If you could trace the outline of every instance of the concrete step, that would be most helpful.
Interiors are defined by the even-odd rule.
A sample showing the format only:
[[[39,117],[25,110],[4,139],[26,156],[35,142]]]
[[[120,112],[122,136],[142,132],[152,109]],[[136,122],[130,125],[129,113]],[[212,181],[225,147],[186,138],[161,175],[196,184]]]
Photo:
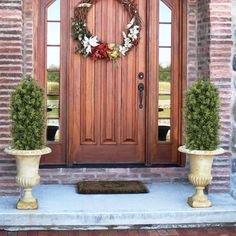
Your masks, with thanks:
[[[35,229],[40,230],[46,229],[49,230],[53,229],[68,230],[91,229],[139,229],[193,227],[216,226],[227,226],[236,224],[236,201],[228,194],[210,194],[209,199],[213,202],[213,207],[204,209],[193,209],[186,204],[187,197],[191,195],[194,191],[193,187],[187,184],[173,183],[175,184],[166,183],[156,184],[147,185],[150,191],[148,194],[89,195],[81,195],[76,193],[76,186],[72,185],[41,185],[34,188],[34,195],[38,198],[39,204],[39,209],[32,211],[21,211],[14,209],[18,198],[16,197],[4,197],[0,198],[0,229],[9,230],[31,230]]]

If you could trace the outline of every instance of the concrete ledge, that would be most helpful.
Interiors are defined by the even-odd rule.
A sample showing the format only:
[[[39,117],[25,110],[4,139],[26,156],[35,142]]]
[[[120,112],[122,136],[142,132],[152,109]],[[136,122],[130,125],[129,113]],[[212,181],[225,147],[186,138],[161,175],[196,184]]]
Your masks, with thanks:
[[[34,192],[39,201],[39,209],[35,211],[20,211],[15,209],[15,205],[18,199],[15,197],[4,197],[0,198],[0,229],[8,230],[53,229],[69,230],[78,229],[100,229],[149,228],[165,228],[188,227],[219,226],[236,225],[236,201],[228,194],[211,194],[209,198],[213,203],[213,207],[205,209],[193,209],[188,206],[186,202],[187,197],[193,193],[193,186],[182,184],[153,184],[148,186],[150,193],[146,194],[93,195],[80,195],[76,193],[75,185],[43,185],[36,187]]]

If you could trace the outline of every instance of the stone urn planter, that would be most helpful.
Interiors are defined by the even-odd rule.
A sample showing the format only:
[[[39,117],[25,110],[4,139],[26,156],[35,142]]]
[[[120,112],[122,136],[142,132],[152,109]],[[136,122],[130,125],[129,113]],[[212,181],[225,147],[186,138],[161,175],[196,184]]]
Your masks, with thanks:
[[[39,166],[41,155],[47,154],[51,152],[50,148],[46,147],[46,117],[45,98],[43,89],[38,84],[30,75],[21,80],[12,93],[10,105],[11,129],[11,140],[10,147],[4,150],[6,153],[16,157],[16,166],[17,172],[16,181],[24,190],[22,196],[17,204],[17,209],[26,210],[38,209],[38,203],[32,194],[32,188],[39,183],[40,179],[39,172]]]
[[[224,149],[220,148],[217,149],[213,151],[208,151],[192,150],[186,149],[186,146],[182,146],[177,149],[181,152],[189,155],[190,165],[190,171],[188,175],[188,178],[191,183],[195,186],[196,191],[194,195],[188,198],[188,203],[191,207],[196,208],[202,208],[211,207],[212,205],[211,201],[210,201],[204,193],[204,190],[207,185],[209,185],[212,179],[211,171],[212,169],[213,159],[215,155],[219,155],[224,153]]]
[[[37,199],[34,198],[32,194],[32,188],[40,182],[39,170],[39,166],[41,155],[49,154],[51,152],[51,148],[46,147],[40,150],[34,150],[30,151],[26,150],[16,150],[9,148],[5,149],[5,153],[15,156],[16,160],[16,164],[17,172],[16,181],[24,190],[22,196],[18,202],[17,205],[17,209],[24,210],[28,210],[37,209],[38,207],[38,203]]]
[[[193,196],[188,198],[188,204],[194,208],[201,208],[210,207],[212,204],[204,194],[204,190],[207,185],[209,185],[212,179],[211,172],[214,155],[219,155],[224,153],[224,150],[220,148],[219,135],[220,121],[219,117],[220,101],[218,89],[209,79],[201,77],[194,82],[188,89],[185,95],[184,116],[184,121],[185,127],[184,131],[185,142],[185,146],[181,146],[178,150],[189,155],[190,161],[190,171],[188,176],[189,180],[196,188],[196,192]]]

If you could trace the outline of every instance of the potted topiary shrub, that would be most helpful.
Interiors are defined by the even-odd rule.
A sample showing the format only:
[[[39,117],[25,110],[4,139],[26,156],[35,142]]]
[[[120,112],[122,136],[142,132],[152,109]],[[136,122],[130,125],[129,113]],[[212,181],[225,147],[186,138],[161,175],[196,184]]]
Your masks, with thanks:
[[[16,157],[17,176],[16,179],[17,183],[24,189],[23,194],[17,204],[17,209],[38,209],[38,203],[32,194],[32,188],[40,182],[39,169],[39,164],[41,155],[50,153],[51,149],[45,146],[45,112],[45,104],[43,91],[32,77],[28,76],[19,83],[12,94],[10,107],[11,123],[11,137],[12,139],[10,147],[6,148],[5,152]]]
[[[224,154],[223,148],[218,148],[219,142],[219,109],[220,105],[219,98],[219,94],[217,88],[208,80],[204,78],[199,78],[188,90],[185,97],[185,146],[181,146],[178,150],[189,155],[190,163],[190,172],[188,176],[190,182],[195,186],[196,190],[195,194],[191,197],[188,198],[188,203],[192,208],[210,207],[212,204],[204,194],[204,190],[207,185],[209,185],[212,179],[211,171],[214,155]]]

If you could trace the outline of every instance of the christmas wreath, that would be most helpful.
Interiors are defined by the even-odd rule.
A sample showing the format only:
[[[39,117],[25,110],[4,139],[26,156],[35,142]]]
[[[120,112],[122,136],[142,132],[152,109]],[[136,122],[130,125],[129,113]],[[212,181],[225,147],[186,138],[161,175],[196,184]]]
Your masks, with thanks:
[[[98,0],[82,0],[76,7],[74,13],[74,18],[72,22],[73,39],[79,41],[75,51],[81,54],[85,57],[90,57],[94,60],[100,59],[111,60],[115,60],[123,55],[124,56],[129,52],[131,48],[137,46],[140,38],[141,24],[141,19],[138,12],[137,7],[133,0],[116,0],[122,4],[127,11],[131,19],[130,23],[127,26],[126,32],[122,31],[123,37],[123,41],[122,45],[115,43],[108,43],[100,41],[96,36],[91,34],[87,27],[87,17],[89,10]]]

